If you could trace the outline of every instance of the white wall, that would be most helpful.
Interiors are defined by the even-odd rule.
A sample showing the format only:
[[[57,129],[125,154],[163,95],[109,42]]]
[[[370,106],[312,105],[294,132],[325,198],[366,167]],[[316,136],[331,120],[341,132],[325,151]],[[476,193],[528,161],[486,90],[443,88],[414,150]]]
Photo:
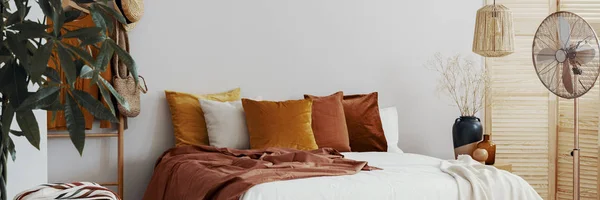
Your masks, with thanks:
[[[145,17],[130,35],[131,49],[143,75],[148,82],[150,90],[142,99],[142,116],[131,120],[125,138],[125,179],[126,199],[141,199],[158,156],[174,144],[169,110],[163,93],[165,89],[199,93],[213,93],[241,86],[244,96],[262,96],[266,99],[288,99],[301,98],[302,94],[326,95],[341,90],[348,94],[379,91],[381,107],[397,106],[400,114],[400,147],[405,151],[445,158],[452,158],[451,124],[460,113],[449,102],[435,93],[437,75],[424,68],[423,64],[437,51],[447,54],[461,53],[470,55],[475,15],[476,10],[482,5],[481,0],[450,1],[446,0],[412,1],[404,0],[286,0],[220,1],[196,0],[145,0]],[[68,140],[56,140],[49,145],[50,181],[71,180],[79,177],[94,181],[109,181],[115,177],[115,165],[116,146],[114,140],[87,140],[84,158],[80,158]]]
[[[29,189],[43,183],[46,183],[48,179],[48,170],[47,141],[46,137],[47,131],[46,121],[46,111],[36,110],[34,114],[39,123],[40,133],[41,138],[40,143],[39,150],[32,146],[25,137],[16,137],[12,134],[11,137],[15,144],[16,149],[15,149],[17,157],[15,161],[12,161],[10,155],[7,165],[7,197],[11,199],[22,191]],[[18,126],[16,119],[14,119],[11,125],[12,130],[21,130]]]

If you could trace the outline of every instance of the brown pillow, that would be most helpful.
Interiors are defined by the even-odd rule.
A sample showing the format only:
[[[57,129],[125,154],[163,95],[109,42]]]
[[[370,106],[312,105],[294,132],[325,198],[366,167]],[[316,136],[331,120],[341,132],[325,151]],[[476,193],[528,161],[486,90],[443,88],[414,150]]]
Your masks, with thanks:
[[[312,108],[312,128],[318,148],[326,147],[330,147],[342,152],[347,152],[351,151],[349,140],[348,131],[342,103],[343,97],[343,92],[340,91],[329,96],[319,97],[305,94],[303,98],[312,100],[313,103]]]
[[[387,142],[384,134],[378,106],[378,92],[374,92],[369,94],[361,94],[344,96],[343,101],[344,110],[349,136],[350,147],[354,152],[377,151],[387,151]]]

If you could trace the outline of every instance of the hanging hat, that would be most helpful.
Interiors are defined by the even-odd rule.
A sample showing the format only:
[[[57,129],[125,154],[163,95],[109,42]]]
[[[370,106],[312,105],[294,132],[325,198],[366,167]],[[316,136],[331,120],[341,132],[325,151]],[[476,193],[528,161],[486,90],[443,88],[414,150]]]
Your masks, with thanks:
[[[128,23],[132,23],[136,22],[140,20],[144,13],[144,8],[143,1],[141,0],[115,0],[116,7],[119,9],[126,19]]]
[[[144,11],[143,1],[141,0],[114,0],[115,8],[119,10],[123,15],[125,18],[127,22],[127,24],[123,24],[124,28],[128,31],[132,30],[135,26],[137,21],[139,21],[143,15]]]

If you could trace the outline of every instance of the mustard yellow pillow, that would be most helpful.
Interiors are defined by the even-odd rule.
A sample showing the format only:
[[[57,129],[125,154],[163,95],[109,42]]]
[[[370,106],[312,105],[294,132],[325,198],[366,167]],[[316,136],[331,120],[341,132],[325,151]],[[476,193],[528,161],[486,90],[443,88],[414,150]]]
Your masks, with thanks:
[[[250,145],[252,149],[261,149],[271,147],[275,147],[292,148],[302,150],[313,150],[318,148],[313,133],[311,124],[312,100],[292,100],[279,102],[267,101],[258,101],[247,99],[241,99],[245,113],[247,126],[249,134]]]
[[[197,95],[166,90],[165,93],[170,109],[176,142],[176,146],[189,145],[209,145],[206,125],[204,115],[200,105],[199,99],[204,99],[223,102],[230,101],[240,100],[240,89],[238,88],[229,91],[215,94]]]

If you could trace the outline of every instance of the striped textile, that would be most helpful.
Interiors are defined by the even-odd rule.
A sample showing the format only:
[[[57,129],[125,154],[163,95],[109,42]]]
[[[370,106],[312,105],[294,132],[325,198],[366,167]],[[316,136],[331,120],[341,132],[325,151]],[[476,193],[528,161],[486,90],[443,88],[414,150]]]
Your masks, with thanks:
[[[93,200],[121,200],[117,194],[106,188],[99,185],[100,184],[89,182],[75,182],[71,183],[65,183],[43,184],[23,192],[15,196],[14,200],[38,200],[61,199],[70,199]]]

